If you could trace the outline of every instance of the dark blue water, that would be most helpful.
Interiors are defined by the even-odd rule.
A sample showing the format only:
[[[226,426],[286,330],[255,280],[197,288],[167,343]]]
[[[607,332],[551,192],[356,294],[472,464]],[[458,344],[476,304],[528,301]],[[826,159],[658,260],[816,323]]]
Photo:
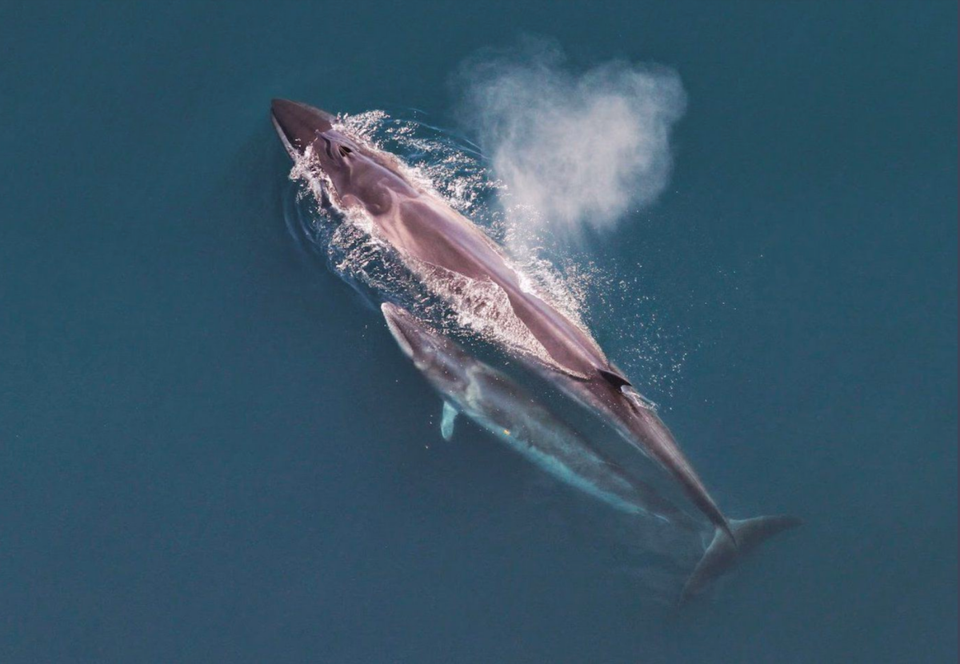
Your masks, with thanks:
[[[0,555],[0,661],[645,662],[948,662],[957,657],[957,11],[954,3],[837,3],[644,4],[464,3],[141,5],[78,3],[6,6],[0,14]],[[612,553],[598,524],[587,524],[580,504],[474,428],[464,427],[457,445],[443,445],[437,431],[439,401],[397,350],[381,322],[341,281],[300,258],[283,222],[288,161],[268,122],[268,99],[281,95],[352,113],[391,106],[420,108],[453,127],[451,72],[481,46],[510,44],[522,31],[554,36],[578,68],[615,58],[666,65],[680,73],[689,105],[674,134],[675,171],[662,199],[589,249],[598,264],[644,266],[640,279],[664,337],[664,357],[688,355],[679,374],[651,388],[676,434],[725,509],[736,516],[783,511],[803,516],[807,524],[759,554],[711,598],[680,612],[650,610],[631,580],[629,556]],[[616,309],[591,321],[612,357],[629,357],[631,341]]]

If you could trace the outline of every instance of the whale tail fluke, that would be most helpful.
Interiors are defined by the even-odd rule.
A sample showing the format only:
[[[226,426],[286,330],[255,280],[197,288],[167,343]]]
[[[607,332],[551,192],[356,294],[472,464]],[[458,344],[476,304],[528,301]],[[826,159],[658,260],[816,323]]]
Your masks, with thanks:
[[[795,528],[802,524],[802,520],[793,516],[778,515],[739,520],[729,519],[729,531],[721,528],[716,529],[713,539],[707,547],[700,561],[688,579],[680,595],[679,604],[682,605],[705,590],[715,580],[733,569],[743,557],[764,542],[781,532]]]

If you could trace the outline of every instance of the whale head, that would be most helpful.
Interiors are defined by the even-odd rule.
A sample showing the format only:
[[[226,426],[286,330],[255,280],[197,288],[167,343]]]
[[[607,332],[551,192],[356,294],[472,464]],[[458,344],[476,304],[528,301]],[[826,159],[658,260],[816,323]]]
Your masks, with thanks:
[[[284,99],[273,99],[271,103],[271,114],[274,125],[288,151],[294,157],[301,156],[308,147],[316,142],[321,135],[332,131],[335,117],[323,110],[304,104]]]
[[[289,155],[296,161],[306,157],[328,177],[339,199],[354,188],[358,173],[370,161],[363,146],[335,125],[336,117],[325,111],[305,104],[284,99],[273,99],[271,105],[271,120]]]
[[[388,302],[381,305],[381,310],[391,333],[404,353],[438,390],[445,394],[455,395],[464,391],[470,383],[469,368],[475,362],[453,343],[431,329],[408,311],[394,304]]]
[[[302,103],[281,99],[273,99],[271,107],[271,118],[285,148],[293,160],[298,163],[304,162],[311,172],[321,171],[333,201],[343,208],[361,207],[371,214],[378,215],[386,212],[393,207],[394,194],[415,195],[414,188],[400,172],[400,165],[397,160],[349,134],[338,123],[336,117],[325,111]]]

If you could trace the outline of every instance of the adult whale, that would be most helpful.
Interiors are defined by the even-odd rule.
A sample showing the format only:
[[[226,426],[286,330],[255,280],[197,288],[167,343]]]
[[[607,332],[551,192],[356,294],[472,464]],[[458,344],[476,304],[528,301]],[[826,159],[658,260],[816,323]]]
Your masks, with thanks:
[[[342,210],[366,212],[378,237],[391,246],[410,268],[422,274],[429,272],[433,280],[465,281],[494,286],[508,301],[512,314],[534,341],[525,358],[536,357],[541,368],[556,378],[557,383],[577,400],[595,409],[638,449],[653,458],[675,478],[690,501],[721,531],[735,543],[734,531],[664,423],[626,377],[607,358],[589,334],[526,285],[522,274],[510,264],[499,247],[471,222],[435,194],[420,187],[404,174],[401,163],[394,157],[348,134],[331,114],[305,104],[276,98],[271,107],[272,121],[290,156],[327,182],[331,201]]]

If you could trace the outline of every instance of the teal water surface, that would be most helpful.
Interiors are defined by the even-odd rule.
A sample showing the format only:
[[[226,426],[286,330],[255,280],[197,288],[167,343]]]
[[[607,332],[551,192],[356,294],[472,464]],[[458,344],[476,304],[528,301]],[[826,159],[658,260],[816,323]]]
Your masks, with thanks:
[[[957,13],[955,2],[459,3],[6,3],[0,13],[0,603],[0,662],[952,662],[957,658]],[[459,96],[451,76],[479,48],[510,45],[527,32],[557,39],[574,71],[616,58],[671,67],[682,79],[688,106],[673,135],[675,169],[662,198],[589,247],[591,261],[616,268],[643,292],[594,309],[593,330],[615,360],[639,344],[683,361],[682,369],[647,389],[723,507],[735,517],[785,511],[806,523],[753,558],[711,598],[680,611],[649,609],[632,577],[630,556],[612,552],[577,501],[468,425],[449,446],[438,436],[439,401],[397,350],[379,318],[338,279],[301,258],[284,222],[289,163],[268,121],[269,100],[277,95],[351,113],[387,107],[417,109],[469,136],[452,111]],[[661,344],[621,325],[638,313],[656,317]]]

